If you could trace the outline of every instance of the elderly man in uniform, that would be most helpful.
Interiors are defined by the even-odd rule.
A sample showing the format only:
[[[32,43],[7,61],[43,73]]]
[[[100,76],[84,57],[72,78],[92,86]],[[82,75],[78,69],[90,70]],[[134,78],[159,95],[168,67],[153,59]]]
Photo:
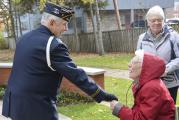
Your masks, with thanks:
[[[9,117],[14,120],[58,120],[58,116],[56,106],[56,99],[57,91],[61,83],[63,76],[67,78],[90,96],[97,102],[117,100],[117,97],[113,95],[106,92],[101,88],[90,78],[86,74],[83,70],[78,68],[74,63],[70,57],[68,50],[66,46],[58,37],[65,31],[67,31],[67,25],[71,17],[74,13],[73,10],[64,6],[59,6],[52,3],[46,3],[42,17],[41,22],[42,25],[38,28],[22,36],[17,44],[16,50],[14,58],[13,66],[11,74],[9,78],[8,84],[3,101],[3,109],[2,114],[7,117]]]

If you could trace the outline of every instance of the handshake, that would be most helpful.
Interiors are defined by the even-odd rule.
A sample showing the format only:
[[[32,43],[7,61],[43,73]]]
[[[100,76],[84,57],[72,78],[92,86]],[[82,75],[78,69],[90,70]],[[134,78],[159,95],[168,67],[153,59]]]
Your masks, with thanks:
[[[100,90],[100,92],[92,99],[96,99],[94,100],[99,103],[103,101],[111,102],[109,103],[111,104],[106,106],[110,107],[113,112],[111,113],[116,116],[117,116],[119,111],[122,107],[123,106],[119,101],[118,103],[118,98],[114,95],[106,92],[102,90]]]
[[[118,101],[118,99],[115,95],[108,93],[101,89],[100,89],[98,94],[92,98],[97,102],[100,103],[100,102],[105,101],[110,102],[114,100]]]

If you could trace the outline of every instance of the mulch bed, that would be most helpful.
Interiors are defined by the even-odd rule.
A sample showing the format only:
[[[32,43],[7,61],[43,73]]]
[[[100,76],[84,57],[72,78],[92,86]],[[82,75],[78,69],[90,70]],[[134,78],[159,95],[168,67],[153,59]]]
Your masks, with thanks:
[[[12,61],[12,60],[14,56],[14,50],[6,49],[4,50],[0,50],[0,61],[3,62],[8,62]]]

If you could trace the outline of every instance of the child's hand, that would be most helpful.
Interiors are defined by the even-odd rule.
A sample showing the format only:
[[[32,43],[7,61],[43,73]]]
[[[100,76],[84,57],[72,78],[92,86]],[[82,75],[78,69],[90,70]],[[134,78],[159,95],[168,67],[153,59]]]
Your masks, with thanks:
[[[113,112],[114,107],[118,102],[119,101],[114,100],[110,102],[110,108]]]

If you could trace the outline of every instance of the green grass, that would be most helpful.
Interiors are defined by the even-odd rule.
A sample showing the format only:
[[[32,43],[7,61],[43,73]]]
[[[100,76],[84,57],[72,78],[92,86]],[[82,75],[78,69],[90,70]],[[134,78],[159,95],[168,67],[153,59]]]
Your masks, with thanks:
[[[61,107],[58,107],[59,112],[73,119],[74,120],[120,120],[116,117],[115,117],[111,114],[111,110],[107,107],[103,105],[92,102],[93,103],[89,103],[65,106]],[[126,102],[126,96],[127,90],[129,87],[132,81],[124,79],[119,79],[108,77],[105,80],[105,87],[106,91],[107,91],[116,95],[123,104],[127,103]],[[130,107],[133,103],[133,101],[131,89],[130,88],[128,95],[128,104]]]
[[[71,56],[75,63],[79,66],[93,67],[102,68],[120,69],[124,69],[124,70],[128,69],[128,64],[130,60],[133,56],[133,54],[129,54],[115,53],[109,53],[111,54],[107,54],[103,56],[99,56],[98,54],[71,54]]]
[[[0,49],[7,49],[7,46],[3,36],[3,34],[0,30]]]
[[[132,106],[133,104],[133,97],[131,87],[130,87],[132,83],[132,80],[124,79],[121,78],[121,79],[118,78],[106,77],[105,82],[105,90],[116,95],[123,104],[126,104],[126,95],[128,96],[127,99],[128,102],[127,105]],[[127,93],[128,91],[128,95]]]
[[[133,54],[121,53],[110,53],[103,55],[105,56],[100,56],[97,54],[93,54],[85,53],[77,54],[74,53],[70,54],[71,57],[78,66],[90,67],[103,68],[120,69],[124,70],[128,69],[128,64],[130,60],[133,56]],[[1,50],[0,53],[0,61],[5,62],[12,62],[13,60],[14,51],[10,50]]]
[[[61,107],[58,107],[58,111],[63,114],[73,119],[74,120],[118,120],[120,119],[116,117],[111,114],[111,110],[107,107],[103,105],[94,102],[90,103],[92,102],[88,103],[86,103],[74,105],[65,106]],[[121,103],[126,104],[126,95],[127,91],[130,86],[132,81],[130,80],[124,79],[120,79],[108,77],[105,80],[105,90],[116,95]],[[128,98],[127,96],[128,103],[127,105],[131,107],[133,104],[133,97],[132,92],[130,87],[128,94]],[[179,105],[179,94],[178,92],[177,105]]]
[[[87,103],[89,104],[74,105],[66,107],[62,107],[60,108],[60,112],[69,117],[73,120],[118,120],[118,118],[113,116],[112,117],[111,110],[105,106],[99,104],[93,103]]]
[[[107,107],[103,105],[98,104],[98,103],[93,102],[91,103],[86,103],[74,105],[65,106],[61,107],[58,107],[58,111],[63,114],[73,119],[74,120],[118,120],[120,119],[116,117],[111,114],[111,110]],[[130,86],[132,81],[131,80],[123,79],[119,79],[115,78],[107,77],[105,81],[105,87],[106,91],[107,91],[114,94],[118,97],[120,102],[124,104],[126,104],[126,95],[127,91]],[[128,98],[128,106],[132,106],[133,104],[133,100],[131,88],[129,90],[127,100]],[[177,104],[178,106],[179,104],[179,95],[178,93]]]

